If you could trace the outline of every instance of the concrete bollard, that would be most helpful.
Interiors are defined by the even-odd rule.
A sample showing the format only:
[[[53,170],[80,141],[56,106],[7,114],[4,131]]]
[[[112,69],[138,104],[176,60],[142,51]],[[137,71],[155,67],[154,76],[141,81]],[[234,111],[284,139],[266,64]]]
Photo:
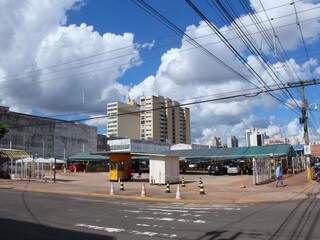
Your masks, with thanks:
[[[202,179],[200,176],[199,180],[198,184],[199,182],[199,187],[200,189],[200,185],[203,184]]]
[[[182,182],[181,186],[184,187],[185,187],[185,180],[183,176],[182,178]]]
[[[181,200],[181,195],[180,188],[180,184],[178,184],[176,193],[176,197],[174,197],[178,200]]]
[[[145,185],[143,184],[142,183],[141,196],[142,197],[146,197]]]
[[[170,193],[171,191],[170,190],[170,186],[169,181],[166,185],[165,193]]]
[[[115,194],[114,189],[114,185],[111,181],[110,186],[110,195],[114,195]]]
[[[199,193],[201,194],[199,195],[204,195],[205,193],[203,183],[201,183],[199,187],[200,187]]]
[[[120,182],[120,191],[124,191],[125,189],[124,190],[124,186],[123,182]]]

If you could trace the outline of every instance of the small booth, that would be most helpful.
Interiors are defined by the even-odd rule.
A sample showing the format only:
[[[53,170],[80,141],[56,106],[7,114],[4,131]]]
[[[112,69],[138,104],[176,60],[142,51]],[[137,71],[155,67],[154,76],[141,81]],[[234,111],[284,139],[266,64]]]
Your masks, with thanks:
[[[124,153],[111,152],[109,155],[110,162],[109,169],[109,179],[110,181],[129,180],[131,179],[132,171],[132,161],[131,154],[129,153]]]
[[[149,182],[152,184],[165,184],[169,182],[170,183],[177,183],[180,181],[179,172],[179,160],[178,156],[172,156],[156,154],[155,155],[149,154],[150,158],[149,163],[150,163],[149,168],[150,173],[149,174]]]

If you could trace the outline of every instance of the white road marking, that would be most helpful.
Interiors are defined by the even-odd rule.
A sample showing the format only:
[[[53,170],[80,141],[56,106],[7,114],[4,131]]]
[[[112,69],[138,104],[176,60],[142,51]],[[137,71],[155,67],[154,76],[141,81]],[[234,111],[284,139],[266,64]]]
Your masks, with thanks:
[[[171,215],[174,213],[166,212],[152,212],[153,215]]]
[[[166,209],[152,208],[148,208],[144,210],[152,211],[156,211],[169,212],[178,212],[183,213],[187,213],[190,211],[184,210],[170,209]]]
[[[198,214],[186,213],[184,214],[179,215],[183,217],[188,216],[200,217],[203,215]]]
[[[89,229],[100,230],[111,233],[118,232],[123,232],[126,230],[124,229],[115,228],[105,227],[97,226],[93,225],[81,224],[77,224],[74,226],[80,227],[84,227]]]
[[[142,227],[146,227],[150,228],[148,227],[155,228],[163,228],[163,226],[154,224],[152,225],[150,224],[138,223],[135,225]]]
[[[142,211],[136,210],[120,210],[120,211],[134,213],[142,213]]]
[[[118,228],[108,227],[96,226],[94,225],[82,224],[79,223],[74,225],[77,227],[81,227],[89,229],[99,230],[100,231],[104,231],[110,233],[118,233],[122,232],[123,233],[127,233],[135,235],[140,235],[152,237],[155,236],[171,238],[176,238],[177,236],[177,234],[160,233],[156,232],[145,231],[131,230],[122,229]]]
[[[174,218],[165,218],[149,217],[137,217],[137,219],[144,220],[150,220],[167,221],[171,221],[169,222],[174,221],[180,222],[197,223],[206,223],[206,221],[202,220],[198,219],[200,220],[194,220],[184,219],[180,218],[182,219]]]

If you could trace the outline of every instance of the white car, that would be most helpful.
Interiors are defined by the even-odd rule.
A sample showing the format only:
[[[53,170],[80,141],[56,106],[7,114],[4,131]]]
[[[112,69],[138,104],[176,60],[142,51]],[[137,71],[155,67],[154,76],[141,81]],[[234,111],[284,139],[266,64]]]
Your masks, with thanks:
[[[228,166],[227,170],[227,174],[230,175],[236,175],[240,173],[240,168],[237,166]]]

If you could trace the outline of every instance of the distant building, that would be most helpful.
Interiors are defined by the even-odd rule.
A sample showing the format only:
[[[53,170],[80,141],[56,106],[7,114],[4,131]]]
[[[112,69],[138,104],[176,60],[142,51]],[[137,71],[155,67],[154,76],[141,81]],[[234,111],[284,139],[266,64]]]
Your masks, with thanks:
[[[178,150],[195,149],[209,149],[209,145],[197,144],[184,144],[181,143],[173,145],[170,147],[170,150]]]
[[[234,136],[230,136],[229,138],[228,136],[227,142],[227,146],[230,148],[238,147],[239,145],[238,139]]]
[[[94,127],[82,124],[50,118],[37,116],[15,112],[13,112],[7,107],[0,106],[0,122],[6,124],[10,130],[0,141],[0,148],[17,149],[23,150],[36,157],[42,157],[49,158],[54,157],[62,159],[80,152],[95,152],[97,149],[97,129]]]
[[[253,146],[262,146],[264,145],[264,141],[266,136],[265,133],[260,132],[258,129],[254,128],[253,129],[247,130],[246,131],[246,139],[247,145],[248,147]]]
[[[141,111],[140,118],[140,139],[145,140],[152,140],[160,142],[164,142],[172,144],[183,143],[189,144],[191,142],[190,135],[190,113],[188,108],[179,107],[179,103],[168,98],[161,96],[142,96],[139,102]]]
[[[130,138],[139,139],[140,137],[140,119],[139,106],[133,102],[129,99],[128,103],[117,102],[107,103],[107,114],[108,118],[107,123],[107,137],[126,137]]]
[[[108,140],[108,144],[110,149],[110,152],[120,152],[141,153],[149,153],[154,154],[161,153],[165,151],[169,151],[170,149],[170,145],[166,143],[157,142],[151,141],[141,140],[126,138],[128,139],[122,139]]]
[[[109,148],[107,143],[108,139],[107,136],[102,134],[98,134],[97,137],[97,152],[100,152],[109,151]]]
[[[264,139],[264,145],[282,144],[288,144],[290,142],[288,138],[282,137],[275,137],[273,138],[268,138]]]
[[[219,137],[214,137],[212,140],[212,146],[215,147],[222,147],[222,145],[221,138]]]

